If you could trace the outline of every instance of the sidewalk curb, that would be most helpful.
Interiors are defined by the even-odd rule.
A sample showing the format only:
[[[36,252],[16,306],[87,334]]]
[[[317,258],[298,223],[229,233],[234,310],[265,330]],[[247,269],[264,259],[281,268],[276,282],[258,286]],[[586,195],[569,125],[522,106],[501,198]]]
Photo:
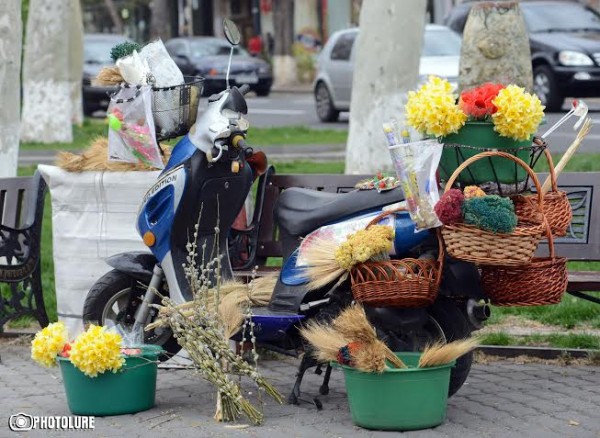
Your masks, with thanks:
[[[476,350],[488,355],[492,355],[507,358],[512,358],[520,356],[527,356],[545,359],[555,359],[569,355],[572,358],[586,358],[594,354],[600,354],[600,350],[584,349],[566,349],[542,347],[501,346],[485,345],[481,345]]]

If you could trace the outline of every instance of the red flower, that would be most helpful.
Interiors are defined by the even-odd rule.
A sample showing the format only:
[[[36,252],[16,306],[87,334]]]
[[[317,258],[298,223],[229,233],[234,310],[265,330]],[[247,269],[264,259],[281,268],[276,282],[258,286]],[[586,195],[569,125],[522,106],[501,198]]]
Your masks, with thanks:
[[[498,110],[492,102],[498,94],[499,91],[504,88],[504,85],[500,84],[487,83],[472,89],[466,90],[462,92],[459,101],[459,105],[464,113],[469,116],[476,119],[482,119],[493,114]]]
[[[59,356],[66,358],[70,356],[71,344],[67,342],[64,346],[62,350],[59,354]]]

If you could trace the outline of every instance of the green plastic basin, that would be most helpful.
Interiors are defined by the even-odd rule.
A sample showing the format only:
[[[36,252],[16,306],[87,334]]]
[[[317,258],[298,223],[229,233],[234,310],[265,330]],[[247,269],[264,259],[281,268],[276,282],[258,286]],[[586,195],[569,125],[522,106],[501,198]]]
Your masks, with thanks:
[[[72,414],[79,415],[108,416],[135,413],[152,408],[155,403],[155,397],[157,374],[157,360],[162,351],[159,346],[145,345],[139,355],[126,356],[126,362],[122,369],[115,374],[109,371],[92,378],[87,376],[73,365],[68,358],[59,357],[58,359],[63,379],[69,409]]]
[[[353,422],[357,425],[367,429],[404,431],[435,427],[443,422],[446,416],[447,402],[451,369],[454,363],[441,366],[425,368],[390,369],[380,374],[361,372],[351,367],[340,365],[344,372],[350,410]],[[417,365],[421,353],[396,353],[409,367]]]
[[[477,149],[459,147],[444,147],[439,167],[441,181],[447,181],[457,167],[469,158],[483,151],[483,148],[494,149],[512,154],[529,164],[531,151],[525,147],[531,146],[533,136],[529,139],[522,141],[517,141],[500,135],[494,130],[492,122],[477,122],[473,121],[465,124],[457,133],[442,137],[441,142],[445,144],[464,145],[476,147]],[[512,161],[499,157],[494,157],[489,159],[479,161],[471,165],[458,176],[457,181],[463,184],[480,184],[491,181],[506,184],[512,184],[525,180],[527,175],[525,170]]]

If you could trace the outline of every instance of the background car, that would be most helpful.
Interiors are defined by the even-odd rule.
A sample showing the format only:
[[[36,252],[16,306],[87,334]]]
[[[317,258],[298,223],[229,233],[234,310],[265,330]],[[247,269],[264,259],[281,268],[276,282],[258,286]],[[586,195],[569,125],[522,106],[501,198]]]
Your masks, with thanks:
[[[533,90],[538,96],[548,111],[560,111],[565,97],[591,97],[600,96],[600,15],[592,9],[575,2],[563,1],[521,1],[519,4],[529,36],[532,60],[533,76]],[[450,28],[462,34],[473,2],[456,5],[450,12],[445,21]]]
[[[350,107],[353,67],[355,55],[354,44],[360,30],[356,28],[336,32],[329,39],[319,56],[317,77],[314,82],[314,91],[317,115],[321,121],[328,122],[337,121],[340,111],[348,111]],[[425,28],[424,41],[419,70],[421,81],[431,74],[443,77],[455,85],[458,77],[461,43],[460,36],[445,26],[429,24]]]
[[[103,67],[114,65],[114,62],[110,56],[111,49],[116,45],[126,41],[132,41],[124,36],[112,34],[86,34],[84,37],[84,59],[82,83],[83,106],[84,114],[91,115],[98,110],[107,110],[110,99],[109,95],[113,93],[117,87],[101,87],[92,85],[92,81]]]
[[[224,39],[209,37],[186,37],[171,39],[165,43],[166,48],[184,75],[205,77],[204,94],[209,95],[222,90],[226,88],[226,74],[231,45]],[[247,83],[258,96],[267,96],[270,92],[273,80],[272,70],[269,64],[262,59],[250,56],[243,48],[235,46],[233,55],[230,73],[230,84],[239,86]]]

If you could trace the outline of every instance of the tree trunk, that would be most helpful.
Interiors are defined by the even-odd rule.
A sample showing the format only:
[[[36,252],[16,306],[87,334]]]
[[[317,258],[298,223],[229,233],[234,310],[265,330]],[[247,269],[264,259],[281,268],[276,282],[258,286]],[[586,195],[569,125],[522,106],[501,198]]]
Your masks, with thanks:
[[[529,40],[523,19],[517,2],[490,2],[474,4],[471,10],[464,29],[460,63],[459,86],[460,90],[471,88],[486,82],[494,82],[506,84],[516,84],[532,92],[532,67]]]
[[[65,21],[69,23],[71,0],[30,0],[23,65],[23,108],[21,124],[21,141],[56,142],[72,143],[72,118],[71,85],[69,79],[70,54],[69,31],[65,29]]]
[[[394,117],[402,118],[407,92],[415,87],[418,81],[419,67],[425,20],[426,0],[416,0],[410,1],[380,0],[376,1],[363,2],[360,18],[360,33],[355,44],[354,75],[352,89],[349,135],[346,156],[346,174],[374,174],[377,170],[393,168],[381,125]]]
[[[0,177],[9,177],[16,176],[18,161],[20,113],[20,80],[22,33],[21,0],[6,0],[0,12],[0,102],[3,102],[0,106]]]
[[[150,4],[151,13],[150,26],[150,36],[151,40],[161,38],[164,42],[171,37],[170,18],[169,0],[152,0]]]
[[[275,43],[274,47],[273,66],[275,86],[284,86],[292,84],[296,82],[296,65],[295,60],[292,55],[292,47],[294,40],[294,0],[277,0],[272,3],[272,7]]]
[[[105,5],[110,15],[113,22],[114,28],[114,32],[119,34],[123,34],[124,30],[123,23],[116,7],[113,0],[104,0]]]
[[[72,110],[72,122],[80,126],[83,122],[82,89],[83,59],[83,22],[82,18],[80,0],[71,0],[71,5],[69,37],[69,54],[70,58],[69,67],[69,80],[71,89],[70,91]]]

